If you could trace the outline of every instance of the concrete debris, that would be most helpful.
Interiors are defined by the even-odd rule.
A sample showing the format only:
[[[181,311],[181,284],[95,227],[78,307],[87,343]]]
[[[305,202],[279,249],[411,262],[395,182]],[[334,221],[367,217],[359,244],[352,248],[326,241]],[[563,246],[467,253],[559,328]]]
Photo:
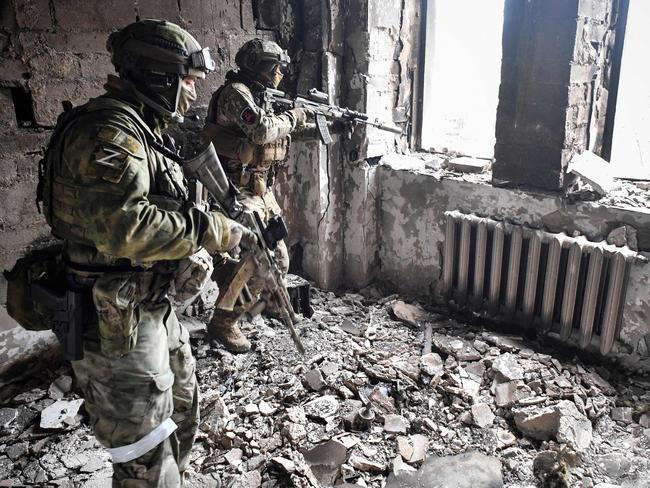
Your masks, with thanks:
[[[328,485],[333,485],[340,475],[341,467],[347,460],[347,448],[343,443],[332,440],[317,445],[304,453],[305,460],[309,465],[314,475],[321,484]]]
[[[524,379],[524,369],[518,362],[517,358],[513,354],[507,353],[497,358],[492,365],[492,369],[495,373],[496,380],[502,383],[511,381]]]
[[[409,426],[409,422],[401,415],[390,414],[384,416],[384,430],[389,433],[407,433]]]
[[[473,157],[459,157],[456,158],[445,160],[442,167],[451,171],[462,173],[482,173],[490,169],[491,164],[490,160],[471,158]]]
[[[637,230],[631,226],[623,225],[612,230],[607,237],[607,243],[613,245],[620,247],[626,246],[633,250],[638,250]]]
[[[554,438],[559,442],[568,444],[580,451],[588,447],[592,439],[592,425],[588,418],[580,413],[573,402],[567,400],[563,400],[556,404],[543,407],[526,407],[513,410],[515,423],[520,431],[531,438],[542,440],[548,440]]]
[[[474,424],[481,428],[485,428],[493,424],[495,416],[490,408],[487,404],[483,403],[479,403],[471,406],[471,412]]]
[[[501,471],[501,462],[496,458],[485,455],[475,451],[453,456],[439,457],[431,457],[425,460],[421,468],[416,472],[391,473],[387,481],[386,488],[498,488],[504,486]]]
[[[611,416],[613,420],[621,422],[625,424],[628,424],[632,423],[633,419],[632,417],[633,411],[632,407],[616,407],[611,409]]]
[[[593,367],[574,357],[564,358],[534,341],[497,333],[430,314],[432,352],[422,355],[427,327],[416,329],[396,320],[386,303],[395,303],[397,296],[382,298],[374,294],[335,294],[312,289],[313,317],[301,320],[299,328],[308,353],[298,356],[286,331],[271,320],[261,318],[241,325],[256,346],[251,353],[233,356],[198,335],[191,340],[196,356],[201,398],[201,425],[187,471],[188,487],[214,487],[220,478],[225,486],[263,488],[328,486],[378,488],[385,486],[455,486],[445,474],[463,472],[462,482],[481,466],[496,475],[498,462],[505,486],[531,487],[555,478],[569,480],[569,486],[586,487],[605,483],[642,487],[650,468],[650,382],[644,377],[608,367]],[[72,374],[68,365],[31,379],[0,386],[0,486],[109,486],[112,467],[106,450],[94,440],[86,418],[70,427],[59,418],[57,429],[42,429],[39,421],[66,402],[81,402],[67,386]],[[568,452],[577,452],[581,463],[572,462]],[[351,323],[359,326],[361,335],[349,332]],[[479,448],[484,459],[466,451]],[[489,478],[500,487],[503,480],[496,476]],[[479,478],[469,478],[473,486],[481,486]],[[360,412],[368,413],[368,421],[361,420]],[[81,408],[74,418],[86,413]]]
[[[18,415],[18,410],[14,408],[0,408],[0,427],[5,428],[9,426]]]
[[[439,354],[435,353],[428,353],[430,354],[423,355],[420,359],[419,365],[422,372],[434,377],[440,376],[444,371],[444,364]]]
[[[80,420],[77,416],[80,408],[83,403],[82,399],[69,401],[63,400],[59,400],[44,409],[41,413],[40,427],[43,429],[66,429],[76,426]]]
[[[393,317],[415,328],[420,328],[422,324],[428,317],[428,313],[418,304],[414,305],[406,303],[400,300],[391,303],[390,310]]]
[[[320,370],[317,368],[311,370],[306,373],[304,378],[307,388],[313,391],[319,391],[325,387],[326,383]]]
[[[477,350],[468,342],[460,338],[447,336],[439,334],[434,334],[432,337],[432,346],[444,354],[453,356],[456,359],[460,361],[476,361],[482,358]]]
[[[50,386],[48,390],[48,394],[49,398],[56,400],[61,400],[65,395],[71,391],[72,387],[72,377],[67,375],[62,375],[53,382]]]
[[[569,163],[568,169],[568,173],[576,175],[581,178],[587,183],[600,195],[605,195],[611,191],[620,187],[620,183],[614,177],[612,167],[609,163],[599,156],[590,151],[586,151],[581,154],[576,154]]]
[[[355,468],[361,471],[367,472],[380,473],[384,472],[386,469],[386,465],[383,463],[372,461],[363,457],[359,455],[354,455],[350,457],[349,463]]]

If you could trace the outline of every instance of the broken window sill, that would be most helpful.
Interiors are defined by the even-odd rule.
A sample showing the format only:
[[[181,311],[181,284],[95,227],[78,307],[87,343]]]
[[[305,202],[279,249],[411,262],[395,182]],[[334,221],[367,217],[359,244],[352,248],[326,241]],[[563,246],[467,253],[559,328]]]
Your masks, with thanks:
[[[492,173],[489,167],[481,172],[467,172],[458,170],[464,166],[468,168],[484,166],[487,160],[466,157],[453,159],[450,164],[445,164],[446,158],[441,155],[422,152],[406,154],[390,154],[382,157],[379,164],[397,171],[407,171],[430,176],[437,181],[448,180],[465,182],[488,186],[492,186]],[[650,214],[650,182],[634,182],[622,180],[620,187],[600,198],[591,198],[567,200],[568,204],[590,204],[594,206],[632,210],[645,214]],[[506,190],[521,192],[532,195],[556,198],[562,198],[561,194],[528,188],[502,188]],[[453,162],[458,160],[462,160],[458,166]]]

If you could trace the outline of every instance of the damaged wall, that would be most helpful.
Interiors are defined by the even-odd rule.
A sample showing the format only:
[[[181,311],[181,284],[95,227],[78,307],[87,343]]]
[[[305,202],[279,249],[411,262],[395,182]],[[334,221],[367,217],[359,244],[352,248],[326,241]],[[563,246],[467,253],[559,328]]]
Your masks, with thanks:
[[[445,211],[458,210],[464,213],[472,213],[555,232],[578,233],[593,241],[605,240],[610,231],[624,224],[639,230],[638,247],[646,257],[650,256],[650,235],[645,231],[650,225],[650,211],[646,208],[618,208],[591,202],[568,203],[559,196],[498,188],[490,185],[456,178],[443,178],[424,170],[422,161],[415,158],[393,156],[385,159],[387,164],[377,168],[380,205],[379,213],[381,241],[379,248],[382,277],[395,291],[441,301],[441,287],[442,253],[445,237]],[[621,340],[627,347],[627,352],[635,352],[647,356],[650,339],[650,324],[647,319],[650,313],[650,264],[633,264],[631,268],[621,331]]]
[[[617,15],[616,7],[619,2],[612,0],[569,0],[559,2],[506,0],[504,21],[502,73],[496,129],[495,162],[493,166],[493,182],[505,186],[527,186],[551,190],[561,189],[564,182],[564,171],[573,154],[590,149],[600,154],[604,134]]]

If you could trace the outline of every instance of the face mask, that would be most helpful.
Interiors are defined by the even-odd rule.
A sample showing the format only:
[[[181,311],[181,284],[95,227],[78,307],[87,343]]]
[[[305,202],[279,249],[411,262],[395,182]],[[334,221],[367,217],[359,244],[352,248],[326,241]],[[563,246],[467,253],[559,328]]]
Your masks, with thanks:
[[[195,89],[193,86],[188,86],[181,82],[181,88],[177,107],[177,111],[180,115],[185,116],[189,108],[196,99],[197,97]]]
[[[275,89],[276,88],[277,88],[282,80],[284,76],[282,72],[279,70],[277,70],[273,73],[271,81]]]

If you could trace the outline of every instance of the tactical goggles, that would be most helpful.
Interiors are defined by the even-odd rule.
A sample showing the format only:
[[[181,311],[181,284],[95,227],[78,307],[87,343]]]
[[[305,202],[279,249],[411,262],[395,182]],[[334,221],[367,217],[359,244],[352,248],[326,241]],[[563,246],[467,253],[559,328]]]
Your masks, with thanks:
[[[201,71],[205,73],[209,73],[215,70],[216,66],[216,63],[212,57],[209,47],[205,47],[199,51],[192,53],[189,58],[189,65],[191,69],[195,69]]]

